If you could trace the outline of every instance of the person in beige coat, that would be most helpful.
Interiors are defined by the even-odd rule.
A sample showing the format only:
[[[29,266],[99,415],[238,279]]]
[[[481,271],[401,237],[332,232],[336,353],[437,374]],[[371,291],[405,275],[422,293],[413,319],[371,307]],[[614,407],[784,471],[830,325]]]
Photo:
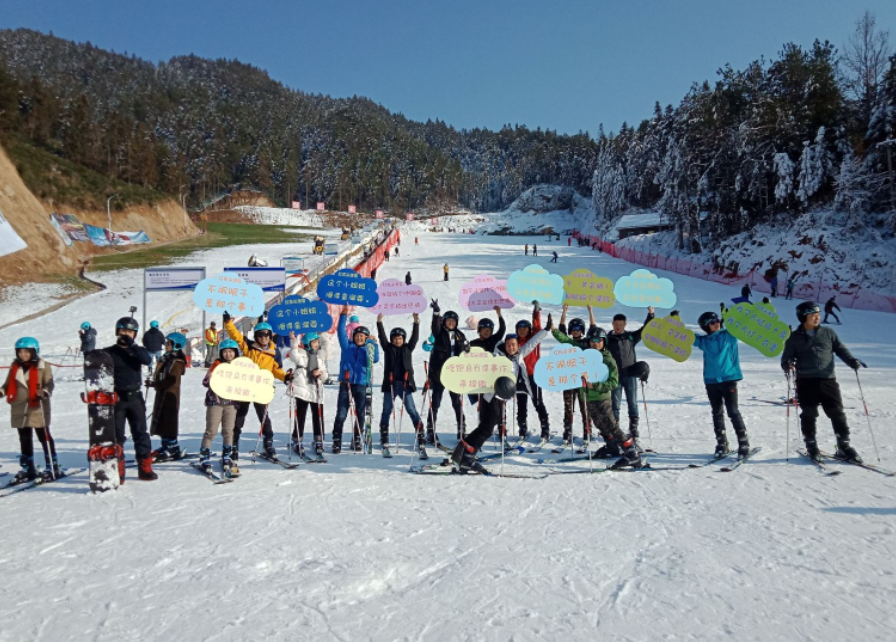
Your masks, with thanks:
[[[0,389],[0,398],[5,397],[10,406],[11,426],[18,430],[21,450],[20,463],[22,470],[15,476],[18,482],[35,480],[38,476],[34,461],[33,433],[36,432],[43,449],[46,463],[46,469],[43,474],[48,480],[54,479],[60,475],[54,443],[49,432],[50,410],[50,397],[54,389],[54,383],[51,365],[39,358],[39,344],[36,339],[29,337],[22,337],[15,344],[16,358],[11,365],[4,384]]]

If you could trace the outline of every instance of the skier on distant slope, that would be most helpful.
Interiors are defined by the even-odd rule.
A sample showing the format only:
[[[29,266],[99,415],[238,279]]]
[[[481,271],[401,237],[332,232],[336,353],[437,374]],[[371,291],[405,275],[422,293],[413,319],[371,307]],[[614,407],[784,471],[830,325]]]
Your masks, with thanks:
[[[80,348],[82,355],[87,352],[95,350],[97,333],[95,329],[91,327],[90,323],[85,321],[81,324],[79,332]]]
[[[817,302],[805,301],[795,308],[800,325],[787,340],[781,356],[781,364],[786,373],[796,371],[796,390],[799,397],[801,429],[808,455],[817,461],[821,456],[816,437],[816,424],[819,404],[830,419],[837,439],[836,457],[861,463],[861,457],[850,444],[850,431],[843,407],[840,389],[835,377],[833,358],[835,354],[845,363],[855,370],[867,366],[852,355],[833,330],[820,324],[821,311]]]
[[[431,329],[434,340],[429,372],[431,391],[430,397],[431,401],[429,413],[427,417],[427,431],[426,440],[428,444],[435,444],[436,428],[439,409],[445,388],[440,379],[442,367],[449,358],[457,356],[470,348],[464,334],[458,327],[459,318],[456,312],[450,310],[441,317],[438,300],[433,300],[430,306],[433,310]],[[466,426],[461,395],[448,391],[456,417],[458,440],[466,433]]]
[[[824,308],[824,318],[823,323],[828,323],[828,317],[833,316],[837,324],[841,323],[840,319],[834,311],[834,309],[842,313],[841,309],[835,300],[837,296],[831,296],[826,302]]]
[[[739,361],[738,339],[722,326],[722,320],[716,312],[708,311],[700,315],[697,323],[706,334],[696,336],[694,345],[704,353],[703,377],[712,412],[713,425],[717,443],[713,457],[720,458],[727,456],[730,452],[726,432],[723,410],[727,412],[738,440],[737,458],[745,458],[749,456],[750,448],[746,427],[738,407],[737,382],[743,379]]]
[[[332,433],[332,454],[341,454],[343,427],[353,401],[355,414],[351,419],[353,431],[352,450],[361,451],[362,447],[360,430],[366,411],[366,390],[371,375],[368,362],[367,343],[372,342],[375,346],[373,363],[379,363],[379,348],[367,328],[359,325],[354,330],[351,341],[346,337],[346,323],[348,312],[347,306],[341,310],[337,333],[341,349],[339,376],[340,384],[337,403],[337,410]]]

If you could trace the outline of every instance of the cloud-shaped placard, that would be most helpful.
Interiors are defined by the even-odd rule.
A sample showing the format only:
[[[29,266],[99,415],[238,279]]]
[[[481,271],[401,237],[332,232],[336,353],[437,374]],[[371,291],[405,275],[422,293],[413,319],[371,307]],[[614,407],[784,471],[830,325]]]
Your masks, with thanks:
[[[223,273],[213,277],[204,279],[197,284],[193,296],[194,303],[201,309],[214,314],[221,314],[225,311],[234,316],[258,316],[264,312],[264,293],[260,286],[247,282],[240,277],[230,273]]]
[[[352,270],[342,269],[320,279],[317,289],[317,294],[321,300],[332,304],[353,305],[368,308],[375,306],[379,299],[376,289],[376,282],[372,279],[366,278]]]
[[[260,369],[249,357],[239,357],[231,362],[219,364],[213,372],[210,381],[210,387],[215,394],[224,399],[235,401],[242,401],[269,404],[274,398],[274,378],[271,372]]]
[[[582,387],[581,376],[584,372],[591,383],[606,381],[609,376],[609,371],[600,352],[592,349],[582,350],[579,347],[567,344],[562,344],[547,353],[542,353],[541,358],[537,361],[534,372],[535,382],[544,390],[556,392],[575,389]]]
[[[790,335],[790,330],[787,324],[778,319],[774,312],[770,312],[768,305],[745,303],[740,303],[727,310],[724,315],[725,326],[729,332],[743,342],[768,357],[774,357],[780,355],[783,351],[785,342]]]
[[[505,376],[516,380],[511,361],[505,357],[498,357],[479,348],[471,348],[471,350],[458,356],[449,358],[442,367],[440,381],[449,391],[461,394],[482,394],[493,393],[495,381],[500,377]]]
[[[564,297],[564,280],[562,276],[551,274],[548,270],[537,264],[530,264],[523,269],[512,272],[507,280],[507,292],[517,301],[527,301],[537,300],[541,303],[561,304]]]
[[[491,310],[496,306],[505,309],[513,308],[515,304],[508,293],[506,280],[499,280],[487,275],[478,275],[471,281],[462,286],[459,293],[459,301],[462,307],[470,311],[482,311]]]
[[[643,328],[642,339],[646,347],[660,354],[671,358],[679,362],[684,362],[689,358],[695,339],[694,333],[686,327],[678,317],[669,316],[661,318],[654,318]]]
[[[397,279],[388,279],[378,284],[377,289],[379,301],[370,311],[374,314],[395,315],[400,314],[423,313],[427,310],[428,303],[421,285],[408,285],[404,282]]]
[[[614,284],[609,278],[599,277],[589,270],[584,268],[576,270],[564,278],[565,299],[563,303],[570,306],[585,307],[589,305],[598,308],[611,308],[615,301]]]
[[[326,304],[320,301],[310,301],[302,297],[290,296],[281,303],[272,307],[268,313],[267,319],[277,334],[285,335],[292,331],[301,334],[309,332],[326,332],[332,327],[333,322]]]
[[[661,278],[646,269],[637,269],[627,276],[620,277],[615,284],[614,293],[617,301],[629,307],[642,308],[653,306],[659,308],[674,308],[677,301],[677,296],[674,291],[674,286],[672,281],[666,278]]]

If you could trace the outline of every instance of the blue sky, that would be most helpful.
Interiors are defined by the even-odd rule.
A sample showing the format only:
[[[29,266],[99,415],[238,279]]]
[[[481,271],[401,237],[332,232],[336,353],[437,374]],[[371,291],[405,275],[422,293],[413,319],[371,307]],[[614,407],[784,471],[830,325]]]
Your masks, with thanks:
[[[651,114],[654,102],[677,103],[693,82],[714,78],[716,70],[727,62],[740,69],[754,59],[775,56],[785,41],[808,46],[816,38],[829,40],[842,49],[865,8],[870,9],[896,45],[896,1],[868,0],[861,4],[832,0],[756,0],[748,3],[699,0],[555,1],[382,0],[378,1],[231,0],[131,1],[0,0],[0,28],[27,27],[156,61],[188,53],[211,58],[235,58],[267,70],[272,77],[295,89],[338,96],[362,95],[416,120],[439,118],[455,126],[498,128],[505,123],[555,129],[562,133],[596,132],[600,122],[615,132],[624,120],[633,125]]]

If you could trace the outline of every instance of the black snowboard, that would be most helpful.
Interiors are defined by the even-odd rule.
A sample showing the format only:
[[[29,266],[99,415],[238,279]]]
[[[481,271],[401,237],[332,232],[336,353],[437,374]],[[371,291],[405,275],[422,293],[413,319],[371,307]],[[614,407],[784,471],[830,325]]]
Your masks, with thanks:
[[[89,464],[89,487],[93,493],[116,489],[120,484],[119,464],[123,463],[123,446],[116,444],[115,433],[114,406],[116,399],[114,391],[114,366],[111,356],[102,350],[94,350],[84,354],[84,369],[85,391],[82,395],[82,399],[88,406],[89,444],[88,458]]]

